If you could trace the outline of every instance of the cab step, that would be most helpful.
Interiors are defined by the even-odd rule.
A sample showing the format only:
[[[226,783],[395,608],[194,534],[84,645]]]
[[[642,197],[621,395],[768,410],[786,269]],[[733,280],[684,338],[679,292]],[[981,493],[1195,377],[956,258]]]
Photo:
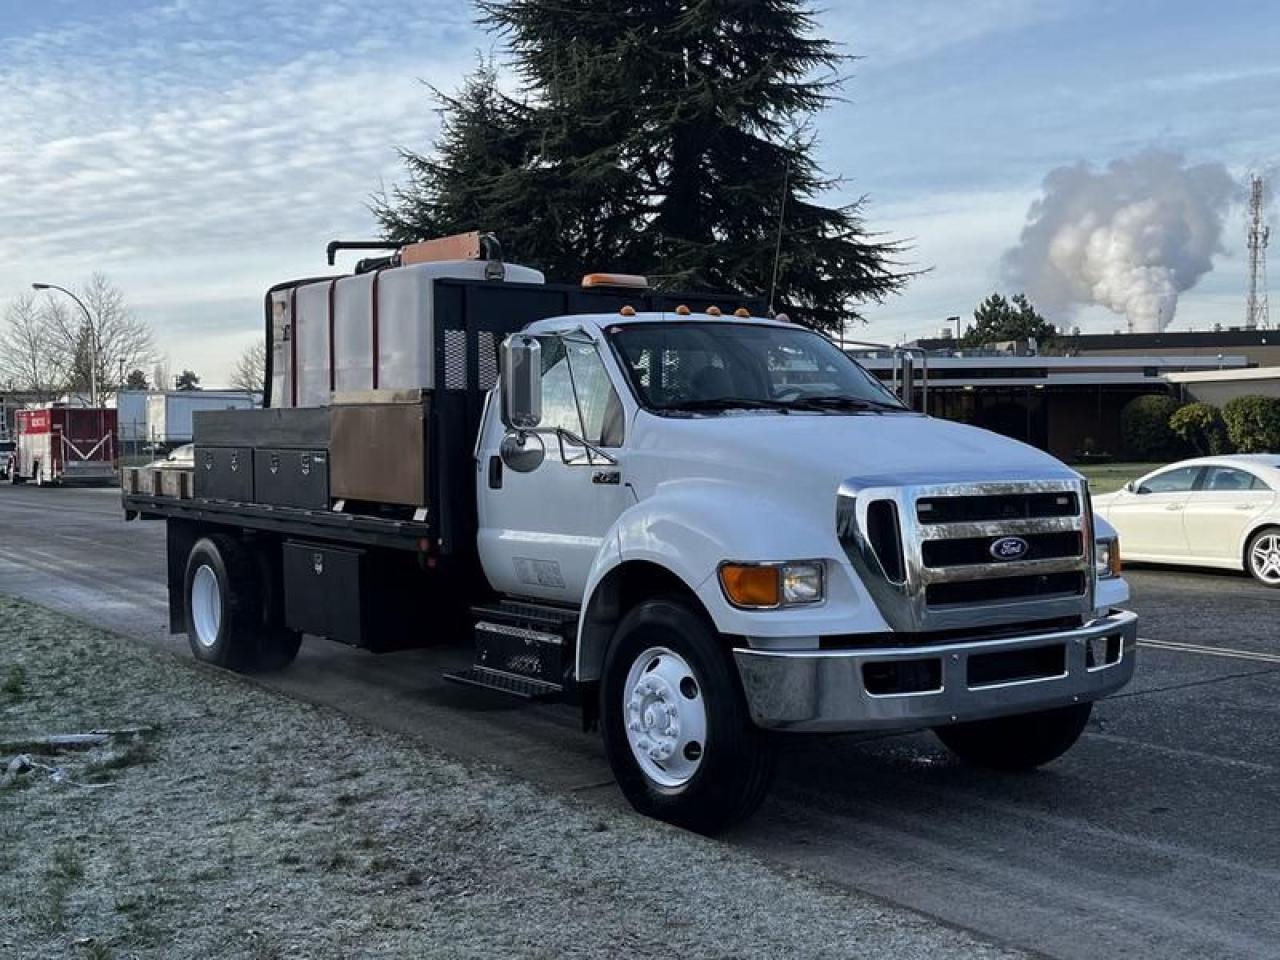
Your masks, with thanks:
[[[561,686],[525,677],[517,676],[478,666],[474,666],[464,670],[444,674],[445,680],[462,685],[477,687],[511,695],[525,700],[545,702],[559,700],[563,691]]]
[[[577,628],[577,611],[547,605],[507,601],[473,608],[475,655],[475,664],[466,670],[444,675],[448,681],[499,691],[530,700],[544,701],[564,698],[572,687],[573,654]]]

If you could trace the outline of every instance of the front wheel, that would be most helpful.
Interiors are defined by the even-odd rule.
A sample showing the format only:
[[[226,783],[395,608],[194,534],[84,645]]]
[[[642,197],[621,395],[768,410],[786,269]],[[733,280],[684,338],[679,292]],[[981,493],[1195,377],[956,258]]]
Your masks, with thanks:
[[[935,728],[934,732],[949,749],[965,762],[997,770],[1020,771],[1036,768],[1058,758],[1074,745],[1084,730],[1092,711],[1092,702],[1055,709]]]
[[[1246,552],[1246,566],[1253,578],[1266,586],[1280,589],[1280,528],[1270,527],[1259,531],[1250,539]]]
[[[616,631],[604,666],[600,714],[607,755],[622,791],[638,812],[703,833],[715,833],[749,816],[763,800],[773,773],[773,752],[765,738],[751,723],[746,704],[723,641],[703,615],[678,598],[660,598],[641,603],[625,616]]]

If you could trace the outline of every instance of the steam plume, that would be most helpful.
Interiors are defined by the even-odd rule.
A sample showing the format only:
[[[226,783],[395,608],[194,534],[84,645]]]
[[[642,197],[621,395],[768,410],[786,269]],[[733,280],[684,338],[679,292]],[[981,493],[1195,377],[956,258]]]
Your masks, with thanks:
[[[1224,214],[1239,186],[1220,163],[1187,166],[1179,154],[1152,150],[1114,161],[1100,172],[1083,163],[1055,169],[1044,178],[1043,195],[1031,204],[1018,246],[1005,253],[1002,264],[1010,284],[1026,291],[1034,304],[1052,318],[1068,314],[1079,304],[1098,304],[1126,317],[1134,332],[1159,332],[1173,319],[1179,294],[1195,285],[1212,267],[1212,255],[1219,250]]]

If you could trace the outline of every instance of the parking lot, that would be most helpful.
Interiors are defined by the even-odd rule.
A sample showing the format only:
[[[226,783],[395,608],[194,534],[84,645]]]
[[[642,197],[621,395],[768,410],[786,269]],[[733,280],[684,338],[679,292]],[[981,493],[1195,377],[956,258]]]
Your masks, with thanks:
[[[1273,957],[1280,954],[1276,892],[1280,879],[1280,643],[1274,615],[1280,596],[1237,574],[1133,568],[1127,572],[1142,621],[1140,663],[1134,685],[1096,709],[1090,731],[1067,757],[1035,775],[1000,775],[961,768],[929,734],[788,740],[775,792],[755,818],[726,838],[768,860],[794,866],[1006,943],[1051,956]],[[442,670],[468,659],[465,647],[376,656],[313,640],[290,671],[263,680],[271,687],[428,741],[458,756],[497,764],[544,785],[621,806],[597,736],[580,733],[576,715],[567,709],[522,707],[461,692],[438,679]],[[167,636],[162,525],[123,522],[116,491],[0,487],[0,592],[24,597],[187,657],[185,639]]]

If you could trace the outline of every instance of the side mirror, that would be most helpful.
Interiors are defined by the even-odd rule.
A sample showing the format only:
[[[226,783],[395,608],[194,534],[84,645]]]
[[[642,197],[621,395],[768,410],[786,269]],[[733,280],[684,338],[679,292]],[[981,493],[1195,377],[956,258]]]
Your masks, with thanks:
[[[1132,493],[1136,493],[1135,482],[1133,481],[1129,481],[1124,484],[1123,489],[1125,492]]]
[[[502,347],[501,358],[501,372],[503,423],[514,430],[533,430],[540,424],[542,419],[541,346],[537,338],[524,334],[514,334],[507,338]]]

